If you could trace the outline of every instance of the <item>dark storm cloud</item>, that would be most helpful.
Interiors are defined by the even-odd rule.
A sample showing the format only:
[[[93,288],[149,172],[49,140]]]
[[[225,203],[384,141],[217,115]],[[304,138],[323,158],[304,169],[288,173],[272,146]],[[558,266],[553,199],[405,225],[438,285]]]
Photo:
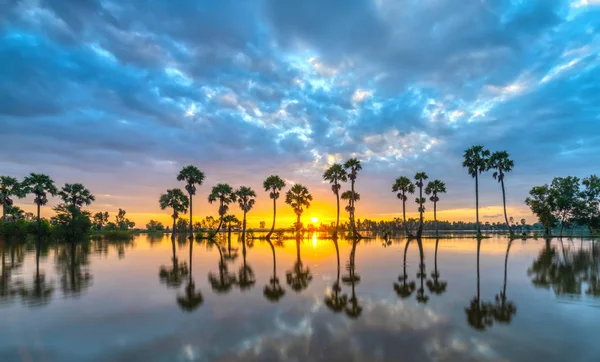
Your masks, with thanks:
[[[520,206],[527,189],[558,175],[600,172],[589,160],[600,151],[600,89],[597,80],[600,76],[600,7],[593,2],[549,0],[518,2],[501,0],[425,1],[366,0],[362,1],[151,1],[145,2],[0,0],[0,160],[11,173],[55,165],[91,172],[121,173],[164,172],[193,162],[215,174],[253,170],[303,175],[316,182],[327,163],[353,156],[361,158],[367,171],[377,176],[377,181],[365,177],[364,184],[385,187],[399,174],[427,170],[432,177],[448,180],[448,207],[472,207],[469,198],[471,181],[460,166],[463,149],[480,142],[493,149],[507,149],[518,164],[509,182],[521,191],[509,194],[509,205]],[[483,204],[497,205],[497,195],[483,192]],[[367,195],[392,210],[383,196]],[[494,191],[497,185],[491,181],[482,186]]]

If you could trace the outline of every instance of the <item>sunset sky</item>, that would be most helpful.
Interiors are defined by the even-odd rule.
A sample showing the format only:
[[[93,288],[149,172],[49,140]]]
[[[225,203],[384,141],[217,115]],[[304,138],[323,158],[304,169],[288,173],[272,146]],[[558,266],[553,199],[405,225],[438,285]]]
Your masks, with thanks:
[[[81,182],[97,196],[90,210],[115,212],[120,206],[141,227],[151,218],[167,222],[169,215],[158,208],[158,197],[169,188],[185,186],[175,180],[179,169],[192,163],[207,175],[194,203],[196,216],[217,215],[218,206],[205,202],[212,186],[218,183],[252,186],[258,194],[256,207],[249,214],[251,226],[270,219],[272,204],[261,184],[268,175],[277,174],[290,183],[304,183],[314,195],[314,204],[304,215],[330,222],[335,215],[335,197],[320,176],[329,164],[356,156],[364,164],[356,184],[362,200],[357,204],[357,218],[388,219],[401,215],[401,204],[390,191],[394,178],[422,171],[447,183],[448,194],[441,196],[438,219],[474,221],[474,182],[461,166],[463,150],[474,144],[483,144],[491,150],[508,150],[516,165],[506,179],[509,216],[536,221],[522,201],[532,186],[550,182],[556,176],[600,174],[600,0],[424,0],[184,1],[0,0],[0,174],[21,178],[32,172],[49,174],[58,184]],[[489,173],[482,176],[480,195],[482,221],[501,221],[501,188]],[[279,199],[280,227],[292,224],[293,212]],[[34,211],[31,197],[16,203],[29,211]],[[412,196],[407,204],[414,217],[417,207]],[[44,216],[50,216],[52,207],[45,207]],[[431,218],[431,204],[425,217]]]

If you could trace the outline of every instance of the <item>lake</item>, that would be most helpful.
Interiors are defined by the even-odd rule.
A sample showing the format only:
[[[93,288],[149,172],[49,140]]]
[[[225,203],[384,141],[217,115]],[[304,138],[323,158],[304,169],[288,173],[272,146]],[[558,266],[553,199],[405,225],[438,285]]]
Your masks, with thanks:
[[[128,242],[93,241],[88,244],[52,245],[36,250],[35,243],[22,245],[0,244],[2,259],[0,298],[0,361],[408,361],[600,361],[600,245],[589,240],[515,240],[510,243],[504,236],[481,240],[478,259],[476,239],[439,239],[427,239],[419,241],[367,239],[353,245],[351,241],[320,239],[316,234],[272,244],[260,240],[248,241],[245,250],[236,233],[230,242],[219,240],[220,247],[202,240],[191,245],[185,239],[172,243],[170,237],[141,235]]]

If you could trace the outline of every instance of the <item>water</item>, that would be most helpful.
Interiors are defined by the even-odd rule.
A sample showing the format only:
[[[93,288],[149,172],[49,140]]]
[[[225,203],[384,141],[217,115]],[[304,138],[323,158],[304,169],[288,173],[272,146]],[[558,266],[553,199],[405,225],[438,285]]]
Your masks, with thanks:
[[[272,284],[273,254],[269,243],[257,240],[246,248],[245,270],[242,245],[233,239],[230,253],[225,241],[221,255],[215,245],[193,244],[191,267],[189,242],[176,242],[177,268],[173,269],[171,240],[167,237],[152,238],[142,235],[127,243],[92,242],[89,246],[51,246],[39,252],[39,281],[36,285],[36,245],[0,246],[3,260],[0,290],[0,361],[399,361],[600,361],[600,282],[600,246],[587,240],[553,240],[549,246],[542,240],[513,241],[506,259],[507,238],[484,239],[480,244],[478,302],[477,240],[470,239],[440,239],[437,257],[438,284],[434,283],[436,240],[427,239],[421,244],[426,274],[420,273],[420,249],[417,240],[408,245],[406,257],[406,285],[402,277],[405,241],[362,240],[356,247],[352,264],[352,243],[339,241],[340,279],[337,302],[331,296],[339,274],[335,243],[312,236],[301,241],[298,249],[293,238],[275,246],[277,276],[284,295],[274,283],[265,294],[265,286]],[[503,302],[506,263],[506,298]],[[470,325],[466,308],[471,311]],[[299,251],[301,265],[296,264]],[[411,294],[402,299],[398,294]]]

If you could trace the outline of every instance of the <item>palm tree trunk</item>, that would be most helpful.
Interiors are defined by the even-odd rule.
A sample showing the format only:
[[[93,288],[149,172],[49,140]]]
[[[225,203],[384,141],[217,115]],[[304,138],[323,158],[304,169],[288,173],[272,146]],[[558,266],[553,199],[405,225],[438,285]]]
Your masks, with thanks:
[[[506,205],[505,188],[503,180],[503,178],[502,176],[501,183],[502,193],[505,221],[509,230],[509,232],[511,236],[513,235],[513,231],[509,223],[507,215]]]
[[[404,192],[403,193],[403,217],[406,236],[409,237],[411,236],[408,229],[408,226],[406,218],[406,196]]]
[[[273,198],[273,211],[274,209],[273,216],[273,221],[271,229],[267,235],[266,238],[269,239],[274,231],[276,219],[276,200],[277,199]]]
[[[417,238],[421,238],[423,229],[423,211],[422,192],[422,187],[423,181],[421,181],[419,188],[419,196],[420,194],[419,201],[419,209],[420,215],[419,228]]]
[[[406,261],[407,251],[411,241],[410,239],[406,242],[404,250],[403,267],[403,276],[405,282],[406,280],[407,275],[406,272]]]
[[[37,228],[38,236],[40,233],[41,218],[40,215],[40,205],[38,201],[37,206]]]
[[[176,221],[177,217],[174,216],[173,219],[173,223],[172,236],[173,240],[175,238],[176,226]]]
[[[2,218],[3,222],[6,222],[7,208],[7,207],[6,203],[3,203],[3,214]]]
[[[193,237],[193,198],[192,194],[190,192],[190,207],[189,211],[190,217],[190,239],[194,238]]]
[[[192,276],[193,252],[193,241],[194,240],[190,239],[189,259],[189,266],[190,264],[189,271],[189,283],[191,286],[192,280]],[[191,218],[191,213],[190,215],[190,220]]]
[[[244,251],[245,249],[245,241],[246,225],[246,211],[244,211],[243,223],[242,240],[244,243]]]
[[[355,181],[356,180],[352,179],[351,186],[352,195],[351,196],[351,215],[352,213],[351,220],[352,228],[354,237],[357,238],[355,237],[361,238],[361,236],[357,231],[355,221],[355,199],[354,195],[355,195],[354,191],[355,187]]]
[[[272,251],[273,263],[273,278],[276,279],[276,258],[274,245],[272,243],[268,238],[267,241],[268,242],[270,246]]]
[[[339,195],[339,191],[337,191],[336,194],[337,212],[336,223],[336,227],[334,235],[334,239],[338,238],[337,237],[338,232],[339,228],[340,209],[340,202]]]
[[[437,239],[436,240],[435,252],[434,257],[434,273],[436,276],[436,278],[438,274],[437,267],[437,258],[438,252],[439,238]]]
[[[297,214],[297,218],[296,229],[298,231],[300,231],[301,227],[300,222],[300,214]]]
[[[219,214],[220,218],[219,220],[219,224],[215,233],[215,235],[218,234],[221,228],[223,223],[223,219],[224,215],[221,214],[221,210],[222,210],[224,205],[223,204],[223,200],[220,201]]]
[[[478,190],[478,175],[477,173],[475,177],[476,183],[476,222],[477,232],[478,236],[481,235],[481,230],[479,220],[479,209]]]
[[[436,237],[438,237],[439,236],[438,227],[436,211],[437,207],[437,201],[434,201],[434,217],[435,229]]]

